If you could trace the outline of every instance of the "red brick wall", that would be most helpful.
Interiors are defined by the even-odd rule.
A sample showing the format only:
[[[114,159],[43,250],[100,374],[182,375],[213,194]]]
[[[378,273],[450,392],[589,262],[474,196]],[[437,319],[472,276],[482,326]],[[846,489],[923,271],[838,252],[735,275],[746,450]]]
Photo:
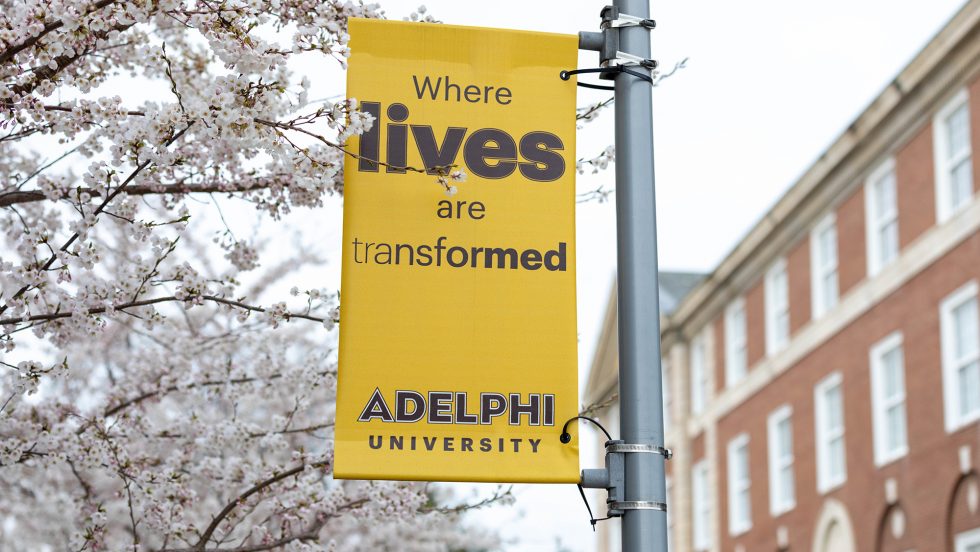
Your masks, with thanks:
[[[900,247],[904,248],[935,223],[935,215],[934,160],[932,140],[932,124],[927,124],[903,147],[896,153],[896,179],[897,199],[899,214],[899,237]]]
[[[715,383],[716,396],[724,389],[726,384],[725,377],[725,316],[723,311],[713,324],[714,337]]]
[[[848,291],[864,279],[867,273],[866,247],[865,210],[863,187],[860,187],[837,208],[836,218],[838,245],[838,279],[840,296],[844,297]]]
[[[810,243],[809,234],[803,238],[787,256],[787,265],[789,284],[790,325],[790,336],[795,335],[801,327],[810,321],[812,304],[811,295],[810,252]]]
[[[971,146],[974,152],[978,151],[978,147],[980,147],[980,78],[971,84],[968,89],[969,99],[969,107],[971,123]],[[980,159],[976,159],[978,154],[974,153],[973,164],[973,189],[975,193],[978,188],[978,183],[980,183]]]
[[[907,552],[914,549],[914,536],[920,528],[910,526],[904,505],[899,503],[888,509],[882,517],[877,530],[878,534],[876,552]]]
[[[980,448],[980,424],[974,424],[948,436],[943,425],[942,389],[939,341],[939,304],[945,297],[970,280],[980,278],[980,234],[975,234],[791,368],[738,408],[719,420],[718,435],[722,551],[730,551],[739,543],[748,551],[776,549],[776,528],[782,524],[789,529],[790,550],[810,550],[815,522],[825,499],[816,492],[816,467],[813,409],[813,388],[818,381],[835,370],[843,375],[847,483],[828,494],[846,505],[854,527],[857,551],[873,551],[886,510],[885,480],[895,478],[915,549],[923,551],[944,550],[949,504],[959,475],[958,450],[961,445],[972,445],[976,461]],[[904,340],[909,440],[909,454],[879,469],[874,466],[868,352],[873,344],[893,331],[902,330]],[[765,421],[770,412],[788,402],[792,406],[797,508],[774,520],[769,513]],[[746,430],[750,435],[753,528],[749,533],[734,539],[728,536],[727,493],[727,442]]]
[[[706,456],[706,453],[704,439],[704,433],[702,432],[697,435],[691,442],[691,457],[695,459],[692,465]]]
[[[747,293],[745,301],[746,317],[747,360],[749,369],[765,356],[765,331],[764,296],[764,277],[760,279]]]
[[[976,511],[971,511],[968,501],[968,494],[971,486],[975,487],[980,487],[980,476],[975,470],[961,478],[952,498],[952,508],[949,526],[951,530],[951,536],[980,526],[980,508]],[[980,450],[973,448],[974,457]]]

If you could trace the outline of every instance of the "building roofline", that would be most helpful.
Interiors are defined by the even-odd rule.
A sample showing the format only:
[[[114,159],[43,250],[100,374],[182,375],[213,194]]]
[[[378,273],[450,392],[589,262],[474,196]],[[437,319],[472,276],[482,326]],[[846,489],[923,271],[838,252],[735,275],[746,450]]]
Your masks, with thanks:
[[[980,22],[980,0],[969,0],[869,105],[760,219],[706,278],[681,300],[676,310],[668,318],[670,326],[681,326],[702,310],[703,306],[763,249],[769,240],[825,180],[836,169],[846,160],[857,147],[895,111],[905,97],[927,78]]]

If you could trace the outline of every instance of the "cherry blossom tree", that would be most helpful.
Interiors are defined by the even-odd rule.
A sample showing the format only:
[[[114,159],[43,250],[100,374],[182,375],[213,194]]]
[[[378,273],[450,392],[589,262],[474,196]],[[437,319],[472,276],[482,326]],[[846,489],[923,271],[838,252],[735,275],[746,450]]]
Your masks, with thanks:
[[[0,0],[0,333],[0,550],[415,550],[479,549],[497,546],[495,536],[466,526],[459,517],[471,505],[449,506],[436,488],[406,482],[341,482],[331,479],[337,291],[296,285],[300,272],[323,261],[315,251],[282,243],[282,234],[235,232],[236,225],[277,226],[342,194],[344,141],[373,124],[352,99],[312,100],[310,83],[293,69],[306,56],[343,65],[347,56],[347,17],[385,17],[377,5],[337,0]],[[437,181],[451,193],[463,175],[448,168]],[[509,491],[503,489],[475,505],[509,501]]]

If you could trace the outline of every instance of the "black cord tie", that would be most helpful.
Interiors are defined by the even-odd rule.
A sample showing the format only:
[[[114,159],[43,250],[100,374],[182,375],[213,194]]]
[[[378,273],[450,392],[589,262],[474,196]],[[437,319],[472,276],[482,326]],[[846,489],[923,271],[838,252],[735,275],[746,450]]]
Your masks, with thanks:
[[[577,486],[583,500],[587,509],[590,519],[590,523],[594,532],[596,531],[596,526],[597,522],[607,520],[612,518],[608,517],[600,518],[595,518],[592,511],[585,494],[584,489],[580,483]]]
[[[562,80],[569,80],[572,75],[589,73],[614,74],[625,73],[641,79],[652,85],[654,84],[653,80],[649,75],[631,69],[625,65],[615,65],[610,67],[590,68],[585,69],[565,70],[561,71],[559,75]],[[615,86],[601,85],[581,82],[577,82],[576,85],[587,88],[602,90],[615,90]],[[638,65],[651,70],[656,68],[658,64],[655,60],[644,60]]]
[[[596,426],[604,433],[608,440],[613,440],[610,434],[596,419],[585,416],[574,416],[566,421],[563,426],[559,439],[562,444],[567,444],[571,441],[572,437],[568,431],[568,427],[571,422],[579,419],[591,422]],[[577,486],[584,503],[587,509],[594,533],[597,521],[612,519],[609,517],[595,519],[581,483],[578,483]]]
[[[609,28],[642,27],[648,30],[652,30],[656,28],[656,21],[649,18],[642,18],[626,14],[618,14],[617,18],[604,22],[602,29]]]
[[[612,440],[612,438],[608,431],[596,420],[592,418],[584,416],[576,416],[569,419],[564,423],[561,434],[559,438],[561,443],[568,444],[571,440],[571,435],[568,431],[568,427],[571,422],[577,419],[580,419],[588,421],[597,426],[606,436],[608,440]]]

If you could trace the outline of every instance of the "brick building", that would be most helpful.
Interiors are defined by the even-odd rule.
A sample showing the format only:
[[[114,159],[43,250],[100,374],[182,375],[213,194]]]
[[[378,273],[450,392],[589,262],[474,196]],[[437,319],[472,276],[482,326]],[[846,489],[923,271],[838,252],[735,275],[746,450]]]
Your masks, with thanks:
[[[667,444],[676,454],[668,464],[668,498],[672,551],[980,552],[980,202],[980,0],[972,0],[934,38],[715,269],[692,287],[690,274],[681,286],[668,274],[662,332]],[[587,403],[610,404],[599,416],[618,429],[615,306],[613,293],[586,390]],[[600,524],[600,550],[618,550],[618,522]]]

